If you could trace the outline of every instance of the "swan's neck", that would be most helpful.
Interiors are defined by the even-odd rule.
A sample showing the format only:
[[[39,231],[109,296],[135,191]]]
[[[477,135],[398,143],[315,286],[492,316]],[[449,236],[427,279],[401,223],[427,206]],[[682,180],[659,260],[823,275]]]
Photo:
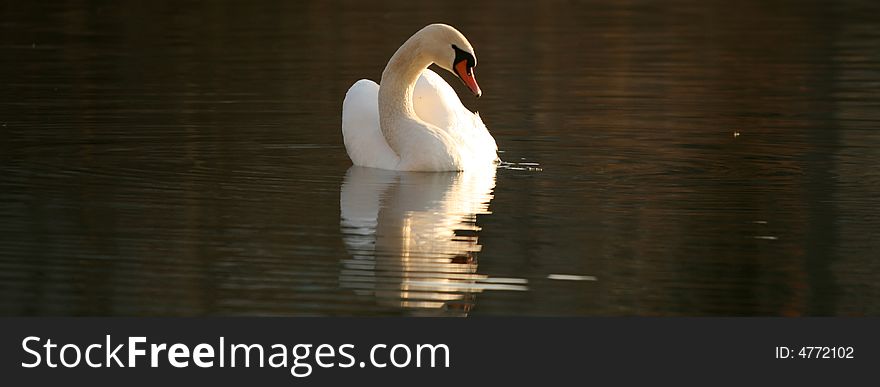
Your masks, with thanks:
[[[413,92],[419,76],[432,62],[423,51],[421,41],[416,34],[403,44],[390,59],[383,72],[378,95],[378,99],[381,130],[389,145],[400,156],[401,138],[407,134],[403,131],[412,129],[409,121],[419,121],[413,105]]]

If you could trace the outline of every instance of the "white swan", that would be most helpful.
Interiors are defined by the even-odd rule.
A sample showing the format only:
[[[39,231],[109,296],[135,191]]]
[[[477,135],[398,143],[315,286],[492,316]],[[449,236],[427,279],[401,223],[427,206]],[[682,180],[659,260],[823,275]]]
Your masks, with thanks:
[[[478,98],[482,93],[474,77],[473,68],[476,64],[473,47],[460,32],[445,24],[431,24],[418,31],[399,48],[389,61],[382,74],[381,86],[370,80],[363,79],[356,82],[347,92],[343,104],[342,130],[347,153],[355,165],[391,170],[412,171],[458,171],[492,164],[498,161],[496,143],[479,116],[464,107],[452,87],[427,67],[433,63],[457,75]]]

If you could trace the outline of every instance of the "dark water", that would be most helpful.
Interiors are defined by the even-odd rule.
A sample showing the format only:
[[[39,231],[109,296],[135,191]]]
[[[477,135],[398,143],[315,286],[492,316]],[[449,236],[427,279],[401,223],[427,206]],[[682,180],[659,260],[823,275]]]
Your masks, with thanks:
[[[0,15],[0,314],[14,315],[880,315],[880,7],[868,0],[827,3],[792,1],[711,2],[569,1],[488,5],[469,2],[178,2],[3,2]],[[419,27],[438,20],[457,26],[474,44],[480,64],[476,72],[485,96],[475,101],[458,82],[448,77],[467,105],[480,111],[510,165],[488,173],[411,174],[350,168],[339,130],[344,91],[359,78],[377,79],[396,47]]]

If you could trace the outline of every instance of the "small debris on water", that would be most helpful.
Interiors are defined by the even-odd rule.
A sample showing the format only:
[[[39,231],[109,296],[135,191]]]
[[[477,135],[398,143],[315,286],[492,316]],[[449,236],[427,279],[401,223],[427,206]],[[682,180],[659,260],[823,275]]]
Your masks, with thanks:
[[[595,281],[598,279],[594,276],[579,275],[565,274],[549,274],[546,278],[553,280],[578,281]]]

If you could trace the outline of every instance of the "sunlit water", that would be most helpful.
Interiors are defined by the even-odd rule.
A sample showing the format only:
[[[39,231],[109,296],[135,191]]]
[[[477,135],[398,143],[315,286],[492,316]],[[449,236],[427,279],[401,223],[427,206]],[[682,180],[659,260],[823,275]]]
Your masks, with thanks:
[[[489,5],[453,1],[332,4],[328,2],[76,2],[5,2],[0,16],[0,314],[13,315],[880,315],[880,31],[876,1],[837,2],[833,5],[794,1],[710,2],[543,2]],[[430,174],[379,171],[352,167],[341,144],[340,119],[344,91],[360,77],[377,80],[389,56],[415,29],[438,20],[458,26],[475,45],[483,97],[475,101],[457,81],[443,73],[470,107],[479,111],[500,146],[505,164],[496,170]]]

